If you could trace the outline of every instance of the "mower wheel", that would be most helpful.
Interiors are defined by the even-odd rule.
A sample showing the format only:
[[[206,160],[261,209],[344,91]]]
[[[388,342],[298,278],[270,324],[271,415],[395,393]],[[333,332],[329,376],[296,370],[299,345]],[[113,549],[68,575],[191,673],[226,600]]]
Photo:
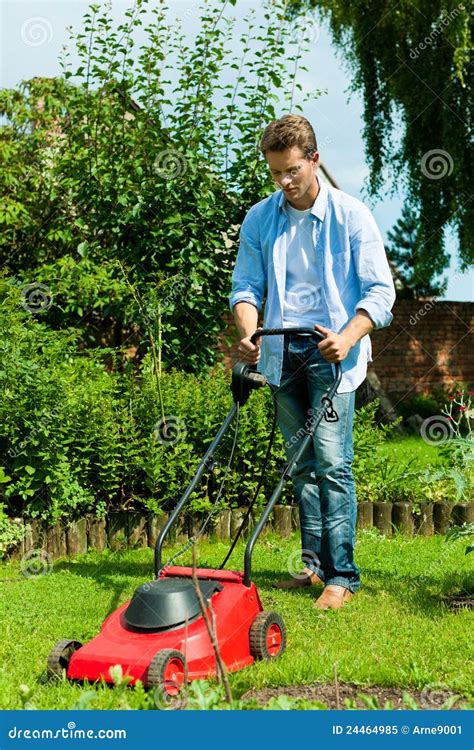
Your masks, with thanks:
[[[164,649],[157,652],[153,658],[148,669],[148,677],[147,681],[148,687],[155,687],[155,702],[158,708],[183,708],[185,704],[185,697],[184,688],[187,682],[187,666],[185,656],[180,651],[172,649]]]
[[[278,657],[284,652],[286,645],[286,629],[285,624],[281,616],[275,612],[262,611],[257,615],[250,628],[250,650],[253,657],[257,660],[269,660]]]
[[[70,659],[73,653],[82,647],[82,643],[74,640],[63,639],[54,646],[49,655],[47,661],[47,673],[48,679],[61,679],[63,675],[63,672],[67,672]]]

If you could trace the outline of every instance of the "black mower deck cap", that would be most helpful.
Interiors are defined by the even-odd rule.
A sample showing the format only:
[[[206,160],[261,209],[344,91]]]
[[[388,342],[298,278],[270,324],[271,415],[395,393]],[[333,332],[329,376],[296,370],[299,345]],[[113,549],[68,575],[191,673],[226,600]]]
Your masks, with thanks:
[[[157,632],[179,627],[196,619],[201,613],[193,582],[188,578],[173,578],[158,579],[144,584],[136,589],[130,602],[123,615],[125,627],[129,630],[137,632]],[[222,590],[223,586],[219,581],[211,580],[199,580],[199,585],[204,599],[210,599],[215,592]]]

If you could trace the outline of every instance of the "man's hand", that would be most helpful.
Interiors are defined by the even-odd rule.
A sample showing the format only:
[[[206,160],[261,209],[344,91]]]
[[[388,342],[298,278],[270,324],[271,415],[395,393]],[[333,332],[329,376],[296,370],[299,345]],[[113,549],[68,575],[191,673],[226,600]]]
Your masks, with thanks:
[[[352,344],[347,335],[344,331],[339,334],[332,331],[331,330],[320,325],[315,325],[314,329],[326,335],[326,338],[317,345],[323,357],[330,363],[336,363],[344,360],[352,347]]]
[[[352,347],[365,335],[370,333],[373,329],[374,325],[369,315],[365,309],[360,308],[342,331],[338,334],[318,324],[314,326],[316,330],[326,335],[326,337],[318,346],[321,353],[324,358],[331,363],[336,363],[344,360]]]
[[[260,358],[260,338],[257,339],[257,343],[253,344],[250,340],[251,336],[249,336],[242,339],[239,344],[238,349],[239,357],[239,361],[252,365],[256,365]]]

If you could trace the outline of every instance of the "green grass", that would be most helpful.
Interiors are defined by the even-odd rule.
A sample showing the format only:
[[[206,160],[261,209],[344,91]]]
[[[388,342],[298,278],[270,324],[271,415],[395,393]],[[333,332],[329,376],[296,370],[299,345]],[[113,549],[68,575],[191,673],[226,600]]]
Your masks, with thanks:
[[[428,444],[418,435],[397,437],[387,440],[377,448],[378,455],[382,458],[389,458],[394,460],[402,466],[412,459],[416,459],[413,463],[413,468],[422,470],[428,466],[441,466],[445,465],[445,459],[440,455],[438,446]]]
[[[356,560],[361,570],[363,586],[350,604],[337,612],[318,612],[312,605],[315,593],[307,589],[291,593],[274,590],[270,585],[286,572],[289,557],[299,548],[297,535],[287,542],[271,535],[262,538],[256,548],[254,574],[265,608],[278,610],[287,621],[288,647],[282,658],[272,663],[259,663],[230,677],[235,698],[251,688],[332,681],[336,661],[340,682],[351,682],[365,686],[376,685],[401,687],[416,690],[432,684],[442,684],[461,695],[471,698],[472,677],[468,669],[472,659],[472,612],[451,612],[440,602],[441,596],[472,584],[473,555],[464,555],[465,541],[448,544],[440,537],[387,539],[370,530],[357,537]],[[21,708],[20,685],[29,685],[32,705],[42,709],[70,709],[91,687],[63,682],[52,684],[42,682],[47,656],[52,646],[66,636],[85,642],[97,633],[104,618],[131,595],[135,587],[152,577],[152,550],[144,549],[122,553],[88,554],[75,559],[55,562],[51,574],[28,579],[21,576],[17,562],[0,565],[3,593],[0,605],[2,636],[0,643],[0,709]],[[118,708],[123,706],[123,690],[97,686],[89,708]],[[226,549],[225,543],[202,543],[199,549],[199,564],[212,566],[220,563]],[[127,690],[127,702],[137,708],[143,700],[137,691]],[[240,568],[242,547],[238,547],[228,567]]]

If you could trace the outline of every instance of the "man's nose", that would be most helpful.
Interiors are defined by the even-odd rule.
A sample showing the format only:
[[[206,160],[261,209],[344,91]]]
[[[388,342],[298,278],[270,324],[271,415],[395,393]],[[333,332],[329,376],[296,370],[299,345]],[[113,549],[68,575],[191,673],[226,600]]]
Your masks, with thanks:
[[[284,186],[290,184],[292,179],[291,175],[287,174],[281,178],[281,184]]]

